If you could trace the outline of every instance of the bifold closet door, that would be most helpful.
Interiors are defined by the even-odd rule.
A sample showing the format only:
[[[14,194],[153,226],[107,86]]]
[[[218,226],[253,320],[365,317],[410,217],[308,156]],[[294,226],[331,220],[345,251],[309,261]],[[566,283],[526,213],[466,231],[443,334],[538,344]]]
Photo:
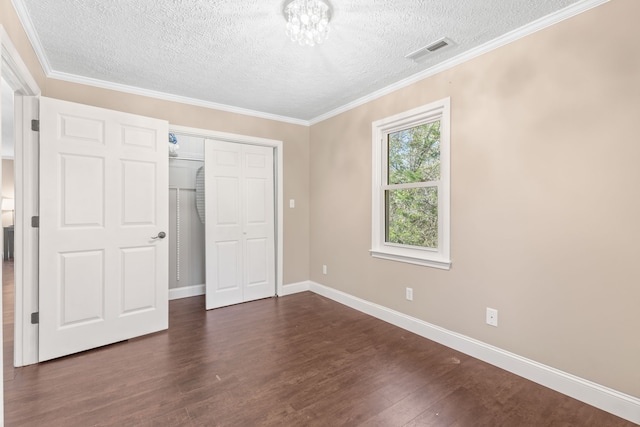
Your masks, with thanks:
[[[206,250],[206,308],[210,309],[267,297],[275,295],[275,221],[273,148],[210,140],[205,141],[205,200],[206,222],[205,226]]]

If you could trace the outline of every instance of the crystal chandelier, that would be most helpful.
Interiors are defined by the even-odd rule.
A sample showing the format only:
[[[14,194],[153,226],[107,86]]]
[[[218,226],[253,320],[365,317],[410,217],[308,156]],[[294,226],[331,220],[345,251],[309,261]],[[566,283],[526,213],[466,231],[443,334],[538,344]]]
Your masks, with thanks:
[[[330,27],[329,22],[331,18],[331,9],[328,3],[324,0],[292,0],[284,5],[284,14],[287,20],[286,33],[292,41],[297,42],[301,45],[313,46],[321,43],[327,38]]]

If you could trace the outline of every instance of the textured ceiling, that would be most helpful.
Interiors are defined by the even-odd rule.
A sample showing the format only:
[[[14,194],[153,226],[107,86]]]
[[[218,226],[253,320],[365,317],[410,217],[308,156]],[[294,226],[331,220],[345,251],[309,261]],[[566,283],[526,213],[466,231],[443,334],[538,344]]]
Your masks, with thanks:
[[[573,0],[333,0],[332,28],[329,39],[321,46],[303,47],[291,42],[284,34],[283,0],[13,0],[45,67],[52,76],[79,77],[93,79],[304,121],[309,121],[480,46],[541,18],[582,1]],[[403,58],[407,54],[443,37],[451,38],[457,44],[434,53],[419,63]]]

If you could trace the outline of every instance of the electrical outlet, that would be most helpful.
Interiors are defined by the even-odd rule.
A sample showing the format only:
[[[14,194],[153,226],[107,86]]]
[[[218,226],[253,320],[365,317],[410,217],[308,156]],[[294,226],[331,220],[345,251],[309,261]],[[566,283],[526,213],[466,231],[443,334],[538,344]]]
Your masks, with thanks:
[[[325,276],[327,273],[327,265],[323,265],[322,268],[322,272]]]
[[[486,307],[486,323],[489,325],[496,327],[498,326],[498,310],[491,308]]]
[[[295,208],[295,201],[294,199],[290,199],[289,202],[289,207],[291,208]]]
[[[413,289],[409,287],[407,287],[406,290],[406,299],[410,301],[414,300],[413,299]]]

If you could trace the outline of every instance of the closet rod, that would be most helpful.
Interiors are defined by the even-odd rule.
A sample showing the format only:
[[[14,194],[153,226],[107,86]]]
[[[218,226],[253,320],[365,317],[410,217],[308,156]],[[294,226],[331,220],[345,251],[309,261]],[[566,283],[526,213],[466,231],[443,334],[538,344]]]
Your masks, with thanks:
[[[180,160],[191,161],[204,162],[204,159],[193,158],[181,157],[169,157],[169,159],[174,160]]]

